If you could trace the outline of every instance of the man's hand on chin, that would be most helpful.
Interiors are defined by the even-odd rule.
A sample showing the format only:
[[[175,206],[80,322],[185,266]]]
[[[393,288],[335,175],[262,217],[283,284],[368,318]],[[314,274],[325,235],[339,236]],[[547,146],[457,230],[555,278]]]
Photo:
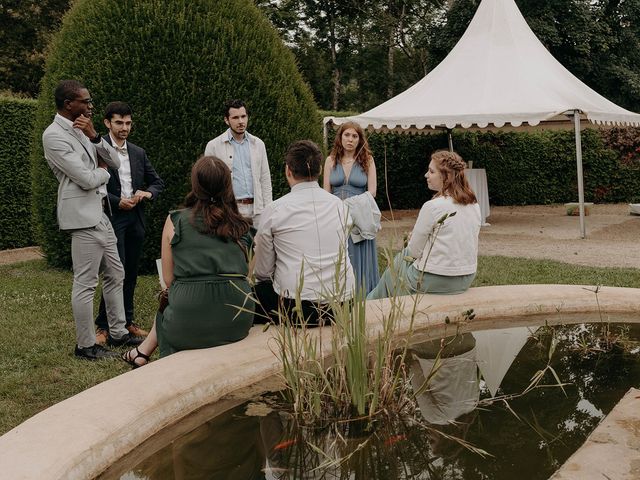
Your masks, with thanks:
[[[85,116],[81,114],[81,115],[76,118],[73,123],[73,127],[82,130],[85,135],[90,139],[94,139],[97,135],[97,133],[90,118]]]

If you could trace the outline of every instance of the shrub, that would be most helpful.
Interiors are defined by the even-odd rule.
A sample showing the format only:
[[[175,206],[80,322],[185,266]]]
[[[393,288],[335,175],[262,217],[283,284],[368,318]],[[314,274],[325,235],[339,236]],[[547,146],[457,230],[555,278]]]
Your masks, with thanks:
[[[375,161],[378,180],[378,194],[376,199],[380,207],[386,209],[390,206],[397,209],[420,208],[424,202],[431,198],[432,194],[427,188],[424,177],[428,164],[428,156],[433,151],[447,147],[447,136],[443,132],[423,135],[411,134],[373,134],[369,135],[369,141]]]
[[[36,102],[31,100],[0,96],[0,199],[0,249],[24,247],[32,245],[33,241],[30,212],[31,206],[31,179],[29,163],[29,150],[33,130],[34,114]]]
[[[574,133],[570,131],[508,132],[472,132],[460,130],[453,133],[454,148],[466,160],[472,160],[475,168],[486,168],[491,205],[505,205],[550,204],[577,201],[577,176]],[[419,208],[431,195],[425,185],[423,176],[426,171],[430,154],[435,150],[449,148],[446,133],[434,133],[426,135],[404,134],[373,134],[369,135],[369,141],[375,158],[378,175],[378,202],[381,208],[389,208],[389,203],[395,208]],[[617,131],[586,129],[582,133],[585,200],[593,202],[617,202],[640,201],[640,137],[627,129]],[[389,196],[385,190],[385,157]]]
[[[250,0],[126,0],[119,2],[103,0],[77,0],[64,19],[62,28],[50,46],[36,118],[36,132],[38,136],[51,121],[54,114],[53,90],[60,79],[75,78],[85,83],[96,103],[96,126],[106,103],[116,100],[128,102],[134,110],[134,129],[130,140],[146,149],[149,157],[166,184],[166,190],[147,211],[147,237],[144,252],[144,263],[148,268],[159,254],[160,234],[167,212],[181,203],[188,188],[190,167],[210,140],[225,130],[221,105],[229,98],[241,98],[248,102],[250,113],[249,131],[263,139],[269,155],[275,198],[287,191],[282,158],[288,144],[302,138],[321,140],[320,120],[310,92],[297,70],[293,56],[280,40],[276,31]],[[37,138],[32,158],[39,239],[50,263],[56,265],[69,265],[69,240],[57,230],[54,211],[57,183],[44,161],[41,143]]]

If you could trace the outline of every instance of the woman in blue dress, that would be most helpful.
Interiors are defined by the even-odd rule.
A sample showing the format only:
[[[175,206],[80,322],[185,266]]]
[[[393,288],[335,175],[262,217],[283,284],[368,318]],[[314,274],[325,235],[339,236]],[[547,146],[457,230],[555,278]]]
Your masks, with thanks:
[[[348,122],[341,125],[336,134],[333,147],[325,163],[323,179],[323,188],[344,200],[347,198],[368,192],[375,198],[377,185],[375,164],[363,130],[360,126],[352,122]],[[377,285],[379,277],[376,244],[375,239],[361,241],[354,243],[350,236],[348,244],[349,255],[354,272],[357,284],[363,291],[365,296]]]

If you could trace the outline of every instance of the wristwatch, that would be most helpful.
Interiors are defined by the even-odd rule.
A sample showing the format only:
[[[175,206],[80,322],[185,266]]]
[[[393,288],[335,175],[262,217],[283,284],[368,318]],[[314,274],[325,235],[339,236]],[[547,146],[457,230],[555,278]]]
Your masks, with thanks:
[[[96,136],[90,140],[92,143],[97,144],[101,142],[101,135],[98,133],[96,133]]]

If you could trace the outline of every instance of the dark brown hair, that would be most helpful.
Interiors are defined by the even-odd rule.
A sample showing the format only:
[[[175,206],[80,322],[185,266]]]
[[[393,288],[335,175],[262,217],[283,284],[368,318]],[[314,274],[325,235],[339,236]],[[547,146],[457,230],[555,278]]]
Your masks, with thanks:
[[[339,127],[336,133],[333,146],[330,155],[334,161],[334,168],[337,168],[338,163],[342,163],[342,158],[344,155],[344,149],[341,138],[344,131],[351,128],[355,130],[359,136],[358,144],[356,147],[355,160],[361,167],[365,173],[368,173],[369,160],[372,156],[364,131],[361,126],[354,122],[346,122]]]
[[[320,174],[322,159],[322,154],[318,146],[313,142],[309,140],[301,140],[290,145],[286,151],[284,161],[295,179],[300,180],[305,179],[309,181],[317,180]]]
[[[237,241],[249,231],[249,222],[239,214],[232,188],[231,172],[224,162],[215,156],[202,156],[194,164],[191,171],[191,190],[185,198],[185,207],[192,209],[190,222],[198,231],[206,235],[216,236]]]
[[[231,99],[233,100],[228,100],[224,105],[224,118],[229,118],[231,108],[238,109],[244,107],[247,114],[248,116],[249,114],[248,109],[246,105],[242,100],[236,99]]]
[[[61,80],[56,87],[54,92],[54,96],[56,107],[58,111],[62,111],[64,107],[65,100],[73,100],[78,96],[78,92],[86,87],[80,82],[76,80]]]
[[[477,199],[464,174],[464,170],[466,166],[465,162],[459,154],[445,150],[440,150],[435,152],[431,155],[431,159],[440,173],[442,178],[442,190],[435,196],[442,195],[446,195],[452,197],[455,202],[464,205],[477,203]]]
[[[111,121],[114,115],[119,115],[122,117],[128,116],[132,116],[133,114],[131,107],[127,103],[119,101],[109,102],[105,108],[104,119]]]

